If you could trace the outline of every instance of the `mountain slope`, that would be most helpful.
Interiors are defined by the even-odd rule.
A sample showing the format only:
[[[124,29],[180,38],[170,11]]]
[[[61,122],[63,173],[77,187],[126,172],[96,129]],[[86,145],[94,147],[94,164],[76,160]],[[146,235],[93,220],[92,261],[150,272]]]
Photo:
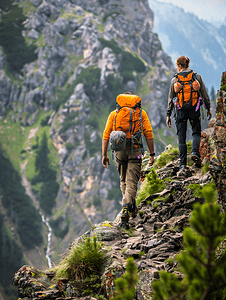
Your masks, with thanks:
[[[219,80],[226,64],[226,39],[225,41],[226,28],[222,25],[220,29],[190,13],[186,13],[183,9],[168,3],[163,3],[153,0],[149,0],[149,4],[154,13],[154,30],[159,36],[165,51],[171,56],[173,61],[178,57],[182,55],[188,56],[191,60],[191,67],[196,72],[202,75],[204,81],[210,92],[212,85],[215,89],[218,89],[220,82]]]
[[[154,129],[156,153],[160,153],[166,144],[175,142],[175,136],[165,134],[165,110],[170,80],[175,71],[171,60],[161,47],[161,43],[152,30],[153,22],[153,13],[146,0],[102,1],[95,0],[87,2],[77,0],[51,1],[31,1],[19,1],[19,5],[27,17],[24,26],[23,35],[28,45],[36,45],[37,59],[25,65],[20,74],[10,73],[7,69],[6,53],[1,48],[0,55],[0,125],[1,133],[0,140],[1,146],[13,166],[20,174],[27,192],[31,197],[33,204],[49,223],[52,228],[51,243],[47,245],[47,230],[42,230],[43,243],[39,246],[40,256],[37,260],[35,250],[30,258],[35,267],[40,267],[38,262],[46,260],[43,254],[44,249],[50,247],[50,256],[53,263],[59,259],[59,254],[65,250],[74,238],[78,237],[97,223],[106,219],[113,220],[120,209],[121,196],[118,175],[113,160],[108,171],[101,165],[101,137],[109,111],[115,108],[115,97],[126,90],[141,95],[143,102],[143,107],[148,113]]]

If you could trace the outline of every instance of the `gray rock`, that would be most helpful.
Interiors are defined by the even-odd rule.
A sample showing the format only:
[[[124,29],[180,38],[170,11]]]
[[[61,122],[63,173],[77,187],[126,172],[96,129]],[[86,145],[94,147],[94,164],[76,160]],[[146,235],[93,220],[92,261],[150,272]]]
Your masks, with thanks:
[[[3,70],[4,68],[5,63],[5,59],[4,55],[1,50],[1,47],[0,50],[0,70]]]
[[[38,88],[35,89],[26,94],[25,99],[25,106],[28,105],[28,104],[33,102],[37,104],[40,104],[41,101],[45,101],[45,96],[43,92],[43,91]]]
[[[6,76],[3,70],[0,70],[0,108],[6,106],[9,101],[10,92],[12,84],[11,80]]]
[[[40,6],[39,7],[37,11],[37,13],[46,15],[48,17],[52,16],[51,15],[51,9],[49,4],[45,2]]]
[[[60,76],[59,78],[59,82],[58,83],[59,87],[63,87],[67,81],[69,76],[68,75],[68,74],[65,70]]]
[[[37,14],[32,14],[28,22],[25,26],[26,28],[30,28],[35,30],[36,31],[40,32],[45,25],[47,18],[45,15],[36,13]]]
[[[50,5],[50,17],[55,20],[60,16],[61,12],[61,10],[55,6],[54,5]]]
[[[125,87],[124,88],[125,91],[130,92],[133,94],[137,93],[136,92],[137,86],[135,82],[133,81],[128,81]]]
[[[39,32],[34,29],[33,29],[29,31],[27,35],[28,38],[36,40],[39,38]]]
[[[60,8],[64,8],[68,5],[69,1],[70,0],[49,0],[50,4],[51,3],[58,8],[59,7]]]
[[[30,0],[30,1],[34,6],[38,7],[43,1],[44,0]]]
[[[25,106],[24,111],[29,113],[30,114],[34,114],[32,113],[36,112],[37,108],[33,103],[28,102]]]
[[[69,21],[66,21],[68,20],[62,18],[58,18],[56,22],[55,22],[53,27],[58,31],[56,32],[60,32],[59,33],[66,36],[70,34],[71,31],[69,30],[71,29],[70,26]]]

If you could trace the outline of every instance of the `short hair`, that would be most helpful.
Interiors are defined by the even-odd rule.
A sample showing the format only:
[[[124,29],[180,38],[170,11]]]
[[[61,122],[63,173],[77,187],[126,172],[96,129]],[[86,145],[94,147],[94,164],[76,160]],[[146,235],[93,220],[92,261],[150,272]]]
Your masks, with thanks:
[[[177,57],[176,64],[180,65],[184,68],[188,68],[189,67],[190,59],[188,57],[182,56],[178,58]]]
[[[124,92],[124,94],[128,94],[132,95],[132,93],[130,92]]]

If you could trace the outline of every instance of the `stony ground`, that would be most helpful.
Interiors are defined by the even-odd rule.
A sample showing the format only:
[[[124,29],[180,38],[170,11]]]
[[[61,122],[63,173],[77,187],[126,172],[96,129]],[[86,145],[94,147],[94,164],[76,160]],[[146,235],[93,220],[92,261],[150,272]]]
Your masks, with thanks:
[[[140,300],[151,299],[151,283],[160,277],[158,271],[163,270],[176,273],[178,277],[184,277],[177,269],[177,262],[171,263],[165,261],[169,258],[173,259],[183,247],[183,229],[189,225],[189,218],[193,208],[193,204],[197,202],[204,203],[204,198],[195,196],[189,185],[195,183],[202,186],[214,180],[218,190],[218,202],[225,211],[226,195],[226,146],[225,142],[226,124],[226,92],[218,92],[217,118],[211,121],[208,129],[203,132],[200,146],[202,163],[209,165],[208,171],[203,174],[203,170],[191,164],[183,173],[179,172],[179,162],[177,158],[157,171],[159,178],[165,181],[166,187],[161,193],[151,194],[138,205],[139,212],[136,218],[130,220],[130,230],[124,230],[119,226],[120,212],[113,222],[103,222],[94,226],[76,241],[76,244],[81,238],[97,236],[98,241],[103,242],[106,250],[106,258],[101,277],[102,287],[100,294],[110,299],[114,291],[115,279],[122,276],[125,271],[126,259],[130,256],[134,257],[138,271],[139,279],[136,292],[135,299]],[[70,282],[64,278],[54,282],[54,272],[50,270],[42,272],[28,266],[24,266],[15,274],[14,284],[18,286],[19,297],[25,300],[36,299],[59,299],[75,300],[80,299],[93,300],[97,298],[82,297],[81,283]],[[164,200],[159,200],[159,197],[164,197]]]

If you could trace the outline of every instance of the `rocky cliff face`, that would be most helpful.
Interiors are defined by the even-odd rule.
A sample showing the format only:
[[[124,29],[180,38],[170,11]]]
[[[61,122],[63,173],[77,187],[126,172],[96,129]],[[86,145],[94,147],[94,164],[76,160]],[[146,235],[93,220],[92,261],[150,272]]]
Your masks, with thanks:
[[[218,201],[224,211],[226,202],[225,193],[225,130],[226,92],[219,90],[216,110],[217,118],[210,121],[208,129],[203,131],[200,148],[202,155],[202,164],[210,167],[204,175],[202,170],[191,164],[190,154],[188,158],[189,167],[183,175],[178,170],[178,157],[174,158],[172,162],[157,170],[158,177],[166,184],[161,192],[149,195],[139,204],[139,214],[134,220],[130,220],[130,226],[135,230],[127,233],[118,226],[119,214],[113,222],[104,222],[97,224],[80,238],[97,236],[98,240],[103,242],[107,250],[106,261],[101,274],[101,290],[100,295],[110,299],[114,291],[116,278],[121,276],[125,270],[126,257],[132,256],[135,260],[139,275],[135,299],[151,299],[151,282],[159,277],[158,271],[165,270],[176,274],[179,278],[183,278],[183,274],[179,272],[177,262],[170,263],[165,260],[169,258],[173,260],[182,247],[183,233],[183,228],[188,226],[193,204],[197,202],[204,203],[204,198],[194,193],[194,186],[200,188],[214,181],[218,189]],[[25,265],[15,274],[14,283],[18,286],[19,296],[23,299],[97,299],[90,296],[82,297],[81,287],[77,282],[62,278],[56,283],[53,270],[42,273],[35,269]],[[45,286],[53,284],[51,289]],[[79,242],[79,238],[72,246]]]
[[[36,200],[41,187],[31,183],[35,173],[34,160],[38,141],[44,130],[47,135],[52,167],[56,169],[58,176],[57,180],[60,186],[54,208],[48,218],[52,223],[53,228],[51,250],[52,260],[57,259],[59,246],[61,252],[67,249],[69,242],[89,229],[92,225],[105,219],[113,220],[120,207],[120,199],[118,177],[113,166],[107,171],[101,165],[101,136],[109,111],[114,108],[115,97],[121,92],[128,90],[141,96],[143,101],[143,106],[148,113],[155,132],[156,153],[160,153],[167,143],[175,141],[175,136],[171,136],[165,128],[165,111],[170,80],[175,71],[171,60],[163,50],[157,35],[152,32],[153,14],[146,0],[115,1],[111,0],[107,1],[94,0],[90,1],[70,0],[59,1],[45,0],[31,0],[30,2],[18,1],[19,5],[29,10],[23,34],[27,42],[36,44],[38,60],[24,66],[22,74],[12,78],[5,74],[5,58],[0,50],[0,104],[1,132],[7,135],[7,130],[11,130],[10,136],[17,134],[18,138],[1,138],[2,147],[21,173],[27,193],[32,197],[35,206],[43,212]]]

